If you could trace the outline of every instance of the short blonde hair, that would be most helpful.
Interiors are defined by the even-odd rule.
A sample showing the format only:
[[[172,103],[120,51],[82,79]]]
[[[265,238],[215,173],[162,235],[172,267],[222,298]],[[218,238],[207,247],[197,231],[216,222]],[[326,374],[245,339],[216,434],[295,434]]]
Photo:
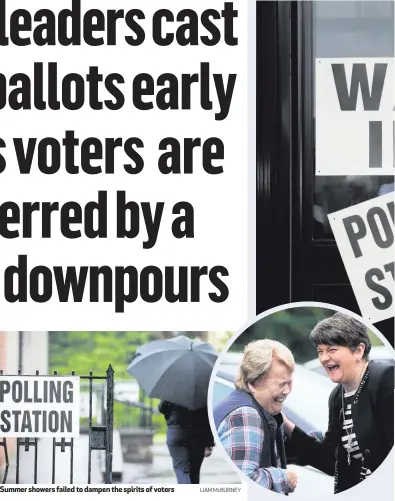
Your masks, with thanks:
[[[268,372],[271,366],[273,358],[281,362],[293,371],[295,367],[295,362],[291,351],[284,345],[280,342],[268,339],[264,339],[249,343],[244,350],[243,357],[240,364],[235,384],[236,388],[249,391],[248,383],[254,385],[258,383],[263,376]]]

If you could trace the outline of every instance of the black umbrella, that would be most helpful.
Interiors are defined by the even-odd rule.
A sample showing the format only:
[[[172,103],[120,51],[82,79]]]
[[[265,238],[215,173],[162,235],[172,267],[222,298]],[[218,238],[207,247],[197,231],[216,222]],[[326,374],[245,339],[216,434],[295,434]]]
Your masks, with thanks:
[[[193,341],[185,336],[179,336],[168,340],[153,341],[138,348],[134,357],[127,370],[129,374],[135,377],[148,396],[171,402],[193,410],[207,406],[207,392],[212,369],[218,356],[217,350],[210,344]]]

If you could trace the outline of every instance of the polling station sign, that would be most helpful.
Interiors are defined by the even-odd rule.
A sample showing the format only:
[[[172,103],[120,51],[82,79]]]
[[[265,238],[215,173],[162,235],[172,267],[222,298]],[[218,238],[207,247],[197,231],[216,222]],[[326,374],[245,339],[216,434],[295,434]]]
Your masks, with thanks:
[[[79,377],[41,376],[0,376],[0,437],[25,437],[38,438],[42,437],[75,438],[79,436],[80,402],[79,390],[80,386]]]
[[[316,60],[315,76],[316,80],[316,175],[394,175],[394,58],[326,58]]]
[[[373,323],[394,317],[394,192],[384,195],[328,215],[333,233],[363,317]]]

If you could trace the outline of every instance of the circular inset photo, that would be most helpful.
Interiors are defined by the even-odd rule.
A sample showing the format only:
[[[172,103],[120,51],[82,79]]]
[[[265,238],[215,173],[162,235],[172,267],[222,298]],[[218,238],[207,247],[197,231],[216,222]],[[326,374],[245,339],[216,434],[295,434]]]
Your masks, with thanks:
[[[245,476],[265,489],[281,494],[297,493],[307,497],[318,493],[322,496],[340,493],[356,486],[375,473],[391,451],[394,439],[394,352],[386,339],[373,327],[367,327],[358,316],[346,310],[319,303],[296,303],[278,309],[265,315],[239,335],[234,335],[216,362],[210,383],[209,406],[211,425],[216,432],[218,445],[224,449],[231,460]],[[392,486],[392,478],[386,479]]]

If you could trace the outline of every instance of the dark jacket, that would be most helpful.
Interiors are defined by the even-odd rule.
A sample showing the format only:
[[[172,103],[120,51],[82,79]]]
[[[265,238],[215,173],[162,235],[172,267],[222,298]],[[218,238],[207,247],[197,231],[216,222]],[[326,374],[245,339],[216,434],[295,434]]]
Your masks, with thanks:
[[[211,447],[215,445],[209,422],[207,407],[196,410],[191,410],[167,401],[161,401],[157,409],[165,416],[167,426],[178,427],[183,430],[187,439],[192,440],[190,441],[198,440],[207,447]]]
[[[274,417],[261,407],[251,394],[245,391],[238,389],[234,389],[226,399],[218,404],[214,410],[214,421],[217,429],[222,421],[232,412],[238,408],[247,406],[256,409],[261,419],[261,427],[264,434],[264,443],[262,447],[259,468],[278,467],[275,451],[275,441],[277,444],[277,448],[281,464],[281,468],[286,468],[286,460],[284,446],[282,423],[282,418],[281,414]]]
[[[369,361],[369,376],[357,402],[353,404],[352,414],[354,430],[364,461],[363,466],[374,472],[386,458],[393,446],[394,440],[394,366]],[[287,442],[287,454],[297,457],[299,464],[308,464],[330,475],[335,476],[335,493],[341,492],[350,488],[360,482],[356,475],[351,475],[347,461],[347,454],[341,443],[341,430],[343,418],[342,411],[342,385],[339,384],[331,393],[329,401],[329,424],[323,442],[319,442],[296,426],[291,437]]]

